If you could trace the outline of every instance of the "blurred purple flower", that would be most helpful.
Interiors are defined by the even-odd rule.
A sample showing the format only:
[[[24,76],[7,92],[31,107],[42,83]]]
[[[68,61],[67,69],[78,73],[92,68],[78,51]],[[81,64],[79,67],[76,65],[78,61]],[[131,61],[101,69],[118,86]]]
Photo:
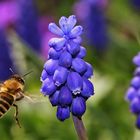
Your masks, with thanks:
[[[79,18],[81,21],[81,22],[86,30],[86,36],[89,44],[95,47],[95,48],[98,52],[102,52],[106,50],[108,43],[109,39],[108,37],[107,24],[105,16],[105,6],[106,6],[108,1],[106,0],[82,0],[78,2],[75,5],[74,9],[76,14]]]
[[[15,24],[15,23],[17,20],[19,16],[19,9],[16,2],[14,1],[4,1],[0,2],[0,28],[5,28],[11,25]]]
[[[126,93],[125,99],[130,102],[130,108],[131,112],[135,114],[137,117],[136,125],[138,129],[139,128],[140,130],[140,116],[139,118],[140,114],[140,73],[139,69],[140,70],[139,68],[140,64],[139,59],[140,61],[140,53],[138,53],[133,59],[133,63],[137,66],[136,71],[135,69],[133,80],[132,78],[130,86]]]
[[[135,8],[135,9],[140,10],[140,0],[130,0],[131,5]]]
[[[83,59],[86,54],[86,49],[84,49],[81,45],[81,40],[82,42],[80,35],[81,35],[83,31],[83,27],[81,26],[75,26],[77,21],[75,16],[73,15],[67,18],[63,16],[60,18],[59,23],[60,28],[54,23],[50,23],[48,27],[48,29],[53,33],[60,37],[59,38],[55,37],[56,38],[51,38],[48,43],[51,48],[50,48],[47,62],[44,64],[44,68],[42,72],[41,77],[42,84],[41,91],[45,96],[48,95],[51,103],[54,106],[58,106],[57,111],[57,118],[62,121],[70,117],[70,112],[74,115],[78,117],[80,117],[85,113],[86,109],[86,100],[91,96],[94,94],[94,90],[93,85],[88,79],[93,74],[93,70],[92,66],[83,60]]]
[[[33,48],[36,52],[40,52],[41,48],[41,39],[39,31],[38,22],[39,18],[38,20],[38,15],[36,7],[35,2],[34,0],[17,0],[17,4],[18,4],[20,10],[20,14],[19,18],[17,22],[16,28],[17,32],[24,41],[29,44],[29,46]]]
[[[12,62],[10,58],[9,52],[11,51],[9,51],[10,47],[9,49],[10,46],[6,38],[6,34],[5,34],[4,30],[0,29],[0,48],[2,52],[1,51],[0,58],[0,81],[2,81],[6,79],[11,75],[11,71],[8,69],[11,68],[13,66]]]

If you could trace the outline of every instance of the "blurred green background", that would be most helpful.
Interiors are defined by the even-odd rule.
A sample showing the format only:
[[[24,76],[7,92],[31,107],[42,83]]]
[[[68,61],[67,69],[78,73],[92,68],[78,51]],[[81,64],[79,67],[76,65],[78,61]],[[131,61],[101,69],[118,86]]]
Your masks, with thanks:
[[[107,50],[100,54],[93,50],[93,47],[83,42],[83,46],[87,48],[87,55],[85,60],[92,64],[94,68],[94,75],[92,80],[95,88],[95,95],[87,101],[87,109],[83,119],[88,134],[89,140],[139,140],[140,136],[140,132],[135,127],[135,116],[130,113],[129,109],[129,105],[125,100],[125,94],[129,86],[135,67],[132,62],[132,58],[137,54],[140,49],[140,11],[134,9],[131,5],[128,0],[115,0],[113,1],[109,0],[105,9],[105,15],[107,20],[108,34],[110,39]],[[17,67],[16,69],[21,73],[33,70],[33,73],[26,77],[26,83],[25,90],[29,96],[31,96],[35,102],[33,103],[27,100],[23,100],[18,103],[19,107],[19,116],[22,127],[21,130],[16,124],[13,117],[14,111],[13,107],[0,121],[0,139],[3,140],[76,140],[77,138],[72,119],[71,118],[61,123],[56,117],[56,108],[52,107],[47,97],[43,97],[39,90],[41,86],[40,77],[43,65],[46,59],[32,50],[24,43],[20,40],[15,32],[9,31],[8,38],[12,45],[12,54]],[[73,9],[76,0],[49,0],[51,1],[43,0],[36,0],[39,14],[53,17],[53,21],[58,23],[58,19],[63,15],[68,16],[75,13]],[[17,59],[16,55],[18,55],[21,52],[22,59]]]

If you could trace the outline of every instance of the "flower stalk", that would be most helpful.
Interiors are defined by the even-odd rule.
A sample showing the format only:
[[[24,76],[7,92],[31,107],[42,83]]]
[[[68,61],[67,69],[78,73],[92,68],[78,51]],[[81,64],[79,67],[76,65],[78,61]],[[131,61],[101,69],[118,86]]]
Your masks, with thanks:
[[[73,121],[75,128],[76,131],[78,136],[79,140],[88,140],[88,139],[85,127],[84,128],[84,124],[81,117],[77,117],[73,115],[72,114]]]

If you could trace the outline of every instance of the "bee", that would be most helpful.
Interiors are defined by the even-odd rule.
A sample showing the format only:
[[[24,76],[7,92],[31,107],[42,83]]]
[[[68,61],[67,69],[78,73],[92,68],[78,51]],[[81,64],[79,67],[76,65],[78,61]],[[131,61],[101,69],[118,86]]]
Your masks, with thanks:
[[[16,105],[16,101],[20,101],[21,100],[25,97],[24,92],[24,88],[25,82],[23,78],[24,77],[30,73],[32,72],[30,72],[26,73],[22,78],[21,76],[17,74],[13,74],[10,78],[6,80],[2,83],[0,83],[0,120],[3,117],[12,106],[15,107],[15,112],[14,117],[16,122],[19,127],[21,127],[20,122],[19,124],[18,113],[18,106]]]

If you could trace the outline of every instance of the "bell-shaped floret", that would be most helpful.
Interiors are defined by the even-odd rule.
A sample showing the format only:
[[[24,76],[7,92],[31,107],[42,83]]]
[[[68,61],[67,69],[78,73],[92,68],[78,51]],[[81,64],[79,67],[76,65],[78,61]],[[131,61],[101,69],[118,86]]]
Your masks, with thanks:
[[[92,95],[94,94],[94,89],[93,85],[90,81],[85,78],[83,78],[83,87],[81,93],[82,96],[88,98]]]
[[[135,76],[131,81],[131,86],[135,87],[136,88],[140,88],[140,77],[139,76]]]
[[[53,80],[54,80],[56,86],[60,86],[60,85],[65,83],[67,79],[68,71],[66,68],[59,66],[55,71],[53,76]]]
[[[50,103],[51,101],[52,106],[57,106],[59,102],[58,103],[59,95],[60,91],[58,89],[55,93],[54,91],[54,94],[50,95],[49,97]]]
[[[80,117],[85,113],[86,109],[86,104],[84,98],[80,97],[77,97],[73,99],[71,107],[71,111],[73,115]]]
[[[47,79],[43,81],[41,89],[41,93],[43,93],[46,97],[46,95],[50,95],[54,93],[56,91],[56,87],[54,83],[52,78],[47,78]]]
[[[67,50],[74,56],[78,54],[80,50],[80,45],[79,44],[72,41],[68,41],[70,42],[67,44]]]
[[[86,62],[87,68],[87,69],[83,76],[88,79],[89,77],[90,79],[93,74],[93,69],[92,65]]]
[[[70,90],[71,90],[74,95],[80,94],[81,92],[82,87],[83,85],[83,81],[81,76],[76,72],[71,72],[68,74],[67,81],[67,85]]]
[[[127,90],[125,98],[126,100],[131,102],[136,96],[137,94],[137,90],[135,88],[131,87]]]
[[[40,80],[43,82],[47,77],[48,79],[48,75],[45,69],[44,68],[41,74]]]
[[[44,68],[49,75],[53,75],[58,66],[58,61],[56,60],[50,59],[44,64]]]
[[[61,88],[59,98],[59,104],[62,106],[67,106],[71,104],[72,102],[72,92],[67,88],[69,87],[65,86]]]
[[[58,106],[57,111],[57,117],[60,121],[64,121],[64,120],[69,118],[70,116],[70,112],[69,107],[64,107]]]
[[[77,22],[76,17],[75,15],[72,15],[68,17],[67,23],[69,27],[69,31],[75,26],[76,22]]]
[[[140,67],[137,67],[134,72],[135,77],[136,76],[140,76]]]
[[[70,53],[66,51],[64,51],[61,55],[59,59],[59,65],[64,66],[62,67],[67,67],[67,68],[71,66],[72,62],[72,57]]]
[[[80,51],[77,56],[78,58],[82,58],[83,59],[86,55],[86,50],[82,45],[80,48]]]
[[[77,72],[81,74],[82,74],[86,71],[87,67],[87,66],[84,60],[80,58],[75,58],[74,60],[73,58],[72,64],[72,68]]]
[[[61,55],[62,51],[57,51],[53,48],[50,48],[48,54],[49,54],[49,58],[52,59],[57,59],[55,60],[59,59],[60,55]]]
[[[140,99],[138,98],[134,98],[131,103],[130,106],[131,113],[132,112],[136,114],[139,114],[140,112]]]
[[[66,41],[66,39],[64,38],[54,38],[50,39],[48,44],[49,44],[50,47],[52,47],[57,51],[61,50],[65,45]]]
[[[139,55],[136,55],[133,59],[133,63],[138,66],[140,66],[140,53],[137,54]]]

